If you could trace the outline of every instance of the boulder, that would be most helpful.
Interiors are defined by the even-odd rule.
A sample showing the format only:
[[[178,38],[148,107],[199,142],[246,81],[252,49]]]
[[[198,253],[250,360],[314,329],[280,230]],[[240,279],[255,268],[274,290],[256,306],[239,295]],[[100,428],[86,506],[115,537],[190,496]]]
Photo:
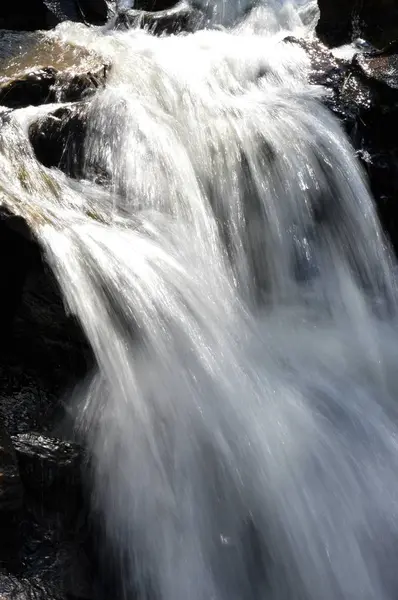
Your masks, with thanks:
[[[58,102],[72,102],[93,94],[98,88],[104,84],[109,68],[97,55],[80,47],[76,47],[70,44],[62,43],[43,37],[37,38],[27,52],[4,60],[1,65],[2,69],[0,80],[0,105],[12,108],[20,108],[32,105],[36,106],[47,103]]]
[[[23,495],[23,491],[16,455],[13,444],[5,428],[4,424],[0,417],[0,514],[19,511],[22,507]]]
[[[81,485],[81,466],[82,452],[77,444],[34,432],[13,435],[13,442],[24,487],[32,494],[38,494],[42,501],[51,500],[55,496],[59,497],[67,495],[69,505],[70,498]]]
[[[22,0],[17,3],[10,2],[10,0],[5,0],[1,3],[0,14],[0,28],[12,30],[27,31],[44,30],[52,28],[61,22],[68,21],[87,22],[91,24],[100,25],[106,22],[108,14],[108,9],[106,0]]]
[[[189,6],[183,2],[180,2],[171,8],[154,12],[135,9],[120,11],[117,17],[114,25],[116,29],[127,29],[131,27],[145,29],[155,35],[170,34],[177,34],[183,32],[191,32],[195,31],[203,20],[203,15],[200,11]]]
[[[299,44],[308,54],[312,67],[309,79],[315,84],[324,86],[330,93],[324,97],[324,104],[338,117],[347,133],[368,176],[371,189],[383,227],[389,237],[397,254],[398,252],[398,143],[396,133],[398,129],[398,44],[393,44],[381,51],[360,52],[352,59],[346,60],[338,59],[324,46],[315,40],[309,41],[286,38],[285,42]]]
[[[161,11],[169,9],[174,7],[178,4],[178,0],[135,0],[134,4],[134,8],[138,10],[151,11]]]
[[[335,46],[350,42],[355,37],[362,37],[381,49],[390,42],[398,38],[398,5],[396,0],[318,0],[320,15],[317,30],[320,39],[328,45]]]
[[[47,167],[56,167],[68,174],[77,178],[81,176],[84,157],[84,142],[87,125],[87,112],[88,106],[84,101],[67,107],[61,107],[35,121],[29,128],[29,137],[37,159]]]
[[[23,503],[23,488],[21,480],[15,451],[12,442],[0,416],[0,529],[1,533],[0,544],[0,568],[6,566],[12,565],[16,563],[18,559],[18,551],[20,543],[20,530],[19,525]]]

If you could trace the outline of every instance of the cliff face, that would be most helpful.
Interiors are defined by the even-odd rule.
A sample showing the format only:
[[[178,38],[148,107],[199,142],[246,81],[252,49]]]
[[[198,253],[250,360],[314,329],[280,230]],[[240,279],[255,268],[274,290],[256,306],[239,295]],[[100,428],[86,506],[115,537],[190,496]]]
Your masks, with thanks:
[[[363,37],[377,47],[381,47],[398,38],[398,5],[396,0],[318,0],[320,12],[320,17],[317,29],[318,34],[327,45],[336,46],[349,42],[354,35]]]

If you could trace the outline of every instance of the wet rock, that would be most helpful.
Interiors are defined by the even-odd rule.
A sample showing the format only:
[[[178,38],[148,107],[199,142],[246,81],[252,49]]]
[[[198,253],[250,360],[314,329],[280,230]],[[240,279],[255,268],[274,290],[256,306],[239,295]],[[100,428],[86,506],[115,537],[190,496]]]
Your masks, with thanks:
[[[23,491],[16,455],[13,444],[0,418],[0,513],[9,512],[15,512],[20,510],[22,506],[23,496]]]
[[[46,502],[46,496],[53,499],[56,492],[61,496],[67,494],[69,504],[71,495],[81,484],[81,474],[80,470],[82,457],[81,449],[77,444],[36,433],[23,433],[12,437],[17,457],[22,480],[26,489],[31,493],[38,493],[43,501]]]
[[[32,431],[49,432],[64,415],[62,399],[88,371],[93,365],[92,353],[80,328],[75,319],[66,313],[64,303],[56,280],[43,261],[40,250],[35,241],[26,246],[26,256],[19,257],[19,263],[15,263],[10,245],[4,241],[5,257],[3,266],[10,264],[9,274],[2,270],[0,281],[4,286],[0,295],[3,305],[3,320],[8,325],[9,333],[4,343],[4,328],[2,338],[3,344],[0,348],[0,413],[11,435]],[[31,260],[29,271],[23,285],[16,309],[11,298],[15,293],[9,290],[14,277],[19,280],[19,270],[28,271],[26,260]],[[25,237],[19,235],[15,239],[15,248],[22,248]]]
[[[41,163],[48,167],[56,167],[70,175],[77,177],[81,176],[84,157],[84,142],[87,125],[87,103],[79,103],[72,106],[60,108],[44,116],[30,126],[29,131],[29,137],[36,156]]]
[[[6,571],[0,571],[0,596],[1,600],[66,600],[66,596],[58,590],[53,588],[49,583],[38,578],[29,578],[10,574]]]
[[[31,72],[21,74],[14,78],[1,78],[0,83],[0,104],[9,108],[22,108],[28,106],[39,106],[46,103],[63,102],[73,102],[92,95],[105,81],[107,70],[106,65],[101,65],[96,71],[81,74],[65,73],[59,73],[55,69],[48,67]]]
[[[183,32],[191,32],[196,30],[202,21],[203,15],[200,11],[193,8],[181,1],[172,8],[155,12],[136,10],[127,10],[119,13],[115,22],[115,29],[126,29],[132,27],[138,27],[146,29],[155,35],[170,34],[175,34]]]
[[[43,37],[37,40],[33,47],[21,55],[2,61],[2,75],[0,79],[0,105],[12,108],[19,108],[31,105],[37,106],[42,104],[56,102],[72,102],[92,94],[105,82],[109,68],[98,56],[81,48],[66,44],[61,44],[54,40]]]
[[[326,48],[315,40],[311,41],[295,40],[287,37],[287,43],[296,43],[305,49],[311,60],[312,68],[309,79],[315,84],[323,86],[328,93],[324,96],[323,102],[340,120],[353,145],[369,179],[370,185],[382,223],[397,253],[398,251],[398,143],[396,133],[398,126],[398,44],[392,44],[382,51],[364,52],[359,53],[349,60],[338,59]]]
[[[25,492],[25,499],[23,508],[19,515],[19,532],[17,554],[18,560],[11,562],[8,557],[2,562],[0,553],[0,598],[43,599],[47,598],[65,600],[93,598],[93,573],[90,557],[85,549],[90,548],[90,533],[88,525],[88,515],[82,492],[80,473],[81,452],[77,445],[51,437],[32,433],[13,437]],[[3,528],[0,549],[4,547],[4,530]]]
[[[138,10],[151,11],[161,11],[169,9],[174,7],[178,4],[178,0],[135,0],[134,4],[134,8]]]
[[[0,529],[1,533],[0,546],[0,570],[2,566],[15,564],[17,560],[18,551],[20,540],[19,522],[23,504],[23,487],[21,482],[17,460],[12,442],[6,430],[2,420],[0,417]]]
[[[24,287],[28,274],[37,255],[32,247],[32,243],[26,236],[26,231],[22,226],[22,235],[21,232],[21,224],[19,218],[10,216],[4,210],[0,215],[0,258],[0,265],[2,275],[0,279],[0,323],[2,330],[2,339],[0,345],[5,344],[6,349],[9,341],[10,330],[14,318],[21,302]]]
[[[50,29],[61,22],[66,21],[86,22],[97,25],[105,24],[108,14],[108,8],[105,0],[23,0],[17,3],[7,1],[2,2],[0,9],[0,28],[12,30],[29,31]]]
[[[318,0],[320,12],[320,17],[317,27],[317,32],[321,39],[328,45],[335,46],[350,42],[352,38],[360,36],[370,41],[377,47],[381,47],[398,38],[398,6],[395,0]]]

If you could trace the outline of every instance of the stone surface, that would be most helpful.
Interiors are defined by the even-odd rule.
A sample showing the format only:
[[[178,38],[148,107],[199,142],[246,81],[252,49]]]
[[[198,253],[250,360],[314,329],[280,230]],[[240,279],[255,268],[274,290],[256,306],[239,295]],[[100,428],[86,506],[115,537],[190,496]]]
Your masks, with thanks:
[[[166,10],[172,8],[178,4],[178,0],[135,0],[134,4],[134,8],[138,10],[151,11],[159,11]]]
[[[2,335],[0,349],[0,411],[10,435],[34,431],[42,432],[50,431],[63,414],[62,398],[91,367],[93,359],[80,328],[72,317],[67,315],[57,283],[42,258],[41,252],[34,239],[29,239],[28,234],[16,220],[7,218],[0,221],[0,267],[2,275],[0,279],[0,316],[2,320]]]
[[[156,35],[169,34],[175,34],[183,32],[192,32],[196,30],[200,24],[203,18],[203,14],[199,11],[190,7],[184,3],[179,3],[171,9],[154,12],[139,10],[133,10],[121,11],[116,18],[115,25],[115,29],[124,29],[132,27],[139,27],[147,30]]]
[[[390,42],[398,38],[398,5],[396,0],[318,0],[320,12],[320,17],[317,28],[317,33],[324,42],[331,46],[335,46],[350,42],[353,37],[361,36],[371,42],[377,47],[383,47]]]
[[[107,4],[105,0],[21,0],[16,3],[9,0],[3,0],[0,9],[0,28],[12,30],[29,31],[50,29],[60,23],[67,20],[74,21],[86,22],[97,25],[103,24],[107,21],[108,9]]]
[[[81,467],[82,453],[80,447],[73,443],[37,433],[24,433],[13,436],[13,441],[24,487],[31,493],[39,494],[44,503],[48,497],[51,501],[56,494],[58,500],[62,499],[67,491],[68,503],[71,504],[71,497],[81,487]]]
[[[0,105],[12,108],[18,108],[56,102],[72,102],[93,94],[98,88],[104,84],[109,68],[97,55],[82,48],[67,44],[62,44],[53,39],[42,36],[32,41],[25,52],[19,54],[6,57],[0,62],[1,69],[0,86]]]
[[[4,424],[0,417],[0,513],[9,512],[15,512],[21,510],[23,499],[23,490],[16,456],[12,441],[7,432]]]
[[[366,172],[382,224],[398,254],[398,139],[396,133],[398,129],[398,51],[397,44],[392,44],[384,50],[356,54],[352,60],[345,61],[337,58],[321,44],[316,41],[293,40],[287,37],[287,43],[296,43],[305,49],[311,60],[312,68],[310,78],[314,84],[323,85],[330,94],[324,97],[324,102],[340,120],[353,145]]]
[[[57,167],[68,174],[77,177],[81,176],[84,150],[84,141],[87,124],[87,103],[78,103],[72,106],[59,108],[39,119],[29,127],[29,137],[37,158],[44,165],[48,167]]]

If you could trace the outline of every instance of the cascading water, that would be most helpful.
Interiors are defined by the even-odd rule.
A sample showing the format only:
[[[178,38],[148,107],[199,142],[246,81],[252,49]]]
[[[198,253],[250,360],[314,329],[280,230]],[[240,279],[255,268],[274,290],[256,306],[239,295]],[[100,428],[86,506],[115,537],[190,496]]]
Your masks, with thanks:
[[[26,143],[25,127],[38,109],[17,110],[14,119],[5,114],[0,136],[0,190],[9,203],[31,222],[59,279],[70,309],[78,316],[96,355],[99,366],[78,404],[78,428],[93,457],[93,508],[103,516],[107,552],[114,555],[124,596],[167,600],[290,600],[394,600],[398,587],[395,557],[398,550],[398,463],[396,295],[393,268],[362,173],[339,126],[318,100],[323,91],[307,85],[307,59],[295,46],[279,43],[287,31],[311,35],[314,2],[260,4],[232,30],[209,30],[183,36],[155,38],[141,31],[108,32],[71,25],[61,26],[52,34],[102,52],[114,65],[106,88],[98,93],[90,105],[84,155],[86,177],[96,169],[107,176],[106,191],[87,181],[78,182],[38,165]]]

